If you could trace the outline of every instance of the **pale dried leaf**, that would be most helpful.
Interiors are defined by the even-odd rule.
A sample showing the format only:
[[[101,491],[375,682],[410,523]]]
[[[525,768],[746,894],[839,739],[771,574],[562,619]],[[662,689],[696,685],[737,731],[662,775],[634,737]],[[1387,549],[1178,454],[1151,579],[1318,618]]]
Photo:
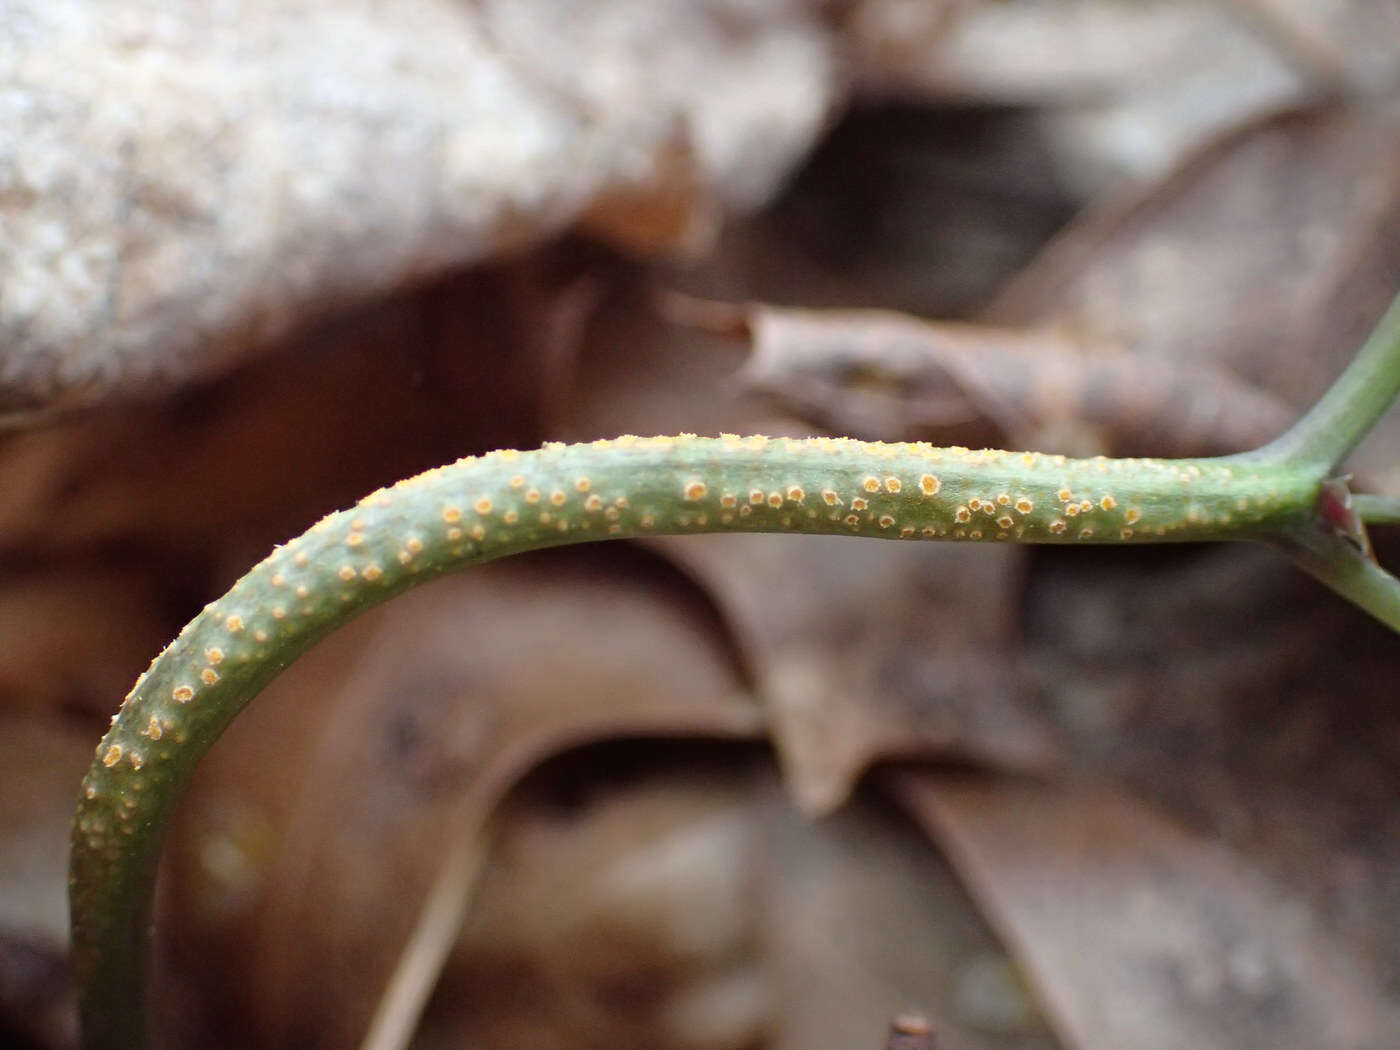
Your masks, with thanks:
[[[611,0],[565,15],[549,0],[393,0],[383,3],[308,0],[206,5],[137,0],[116,6],[91,0],[4,0],[0,69],[8,133],[0,138],[0,213],[6,234],[0,241],[0,411],[20,420],[37,411],[89,403],[114,392],[142,392],[216,372],[316,314],[552,236],[576,224],[635,247],[674,248],[704,240],[719,215],[765,201],[820,128],[836,95],[833,48],[824,27],[802,3],[737,5],[729,0]]]
[[[754,1046],[772,1026],[775,995],[760,951],[768,821],[763,799],[772,795],[764,766],[753,751],[709,758],[682,750],[668,763],[662,751],[641,762],[565,760],[538,774],[501,812],[500,831],[473,910],[425,1022],[421,1043],[424,1050],[470,1045],[503,1050],[531,1045],[626,1050]]]
[[[895,1013],[915,1006],[932,1022],[943,1046],[965,1050],[1049,1050],[1053,1042],[1013,969],[946,864],[905,820],[872,795],[859,796],[840,813],[814,824],[792,810],[762,756],[744,749],[673,750],[639,761],[616,748],[562,760],[535,775],[502,813],[501,837],[467,928],[427,1019],[421,1046],[533,1046],[721,1048],[747,1046],[819,1050],[877,1047],[882,1027]]]
[[[1400,974],[1400,819],[1391,803],[1397,789],[1400,733],[1392,697],[1395,636],[1287,566],[1277,554],[1262,549],[1221,548],[1095,558],[1092,572],[1082,556],[1045,556],[1034,563],[1023,623],[1027,659],[1070,766],[1086,779],[1127,784],[1137,795],[1239,851],[1254,866],[1328,919],[1329,934],[1395,988]]]
[[[908,773],[897,784],[911,811],[945,847],[973,894],[1020,961],[1064,1044],[1086,1050],[1227,1050],[1266,1046],[1280,1050],[1366,1050],[1387,1045],[1400,1023],[1400,1014],[1358,960],[1330,936],[1325,917],[1218,845],[1199,839],[1135,800],[1110,789]]]
[[[809,813],[828,813],[840,805],[872,762],[896,756],[934,755],[1019,768],[1042,768],[1056,762],[1056,748],[1040,717],[1027,705],[1015,643],[1013,599],[1018,578],[1016,553],[1006,548],[961,549],[952,545],[853,544],[836,537],[703,537],[659,541],[658,547],[704,582],[729,619],[771,716],[773,736],[795,799]]]
[[[1159,184],[1125,201],[1112,203],[1068,229],[1008,288],[983,318],[992,324],[1058,326],[1083,335],[1129,343],[1171,361],[1224,363],[1240,376],[1296,406],[1307,404],[1323,390],[1355,347],[1351,334],[1369,322],[1358,296],[1378,314],[1393,293],[1394,271],[1383,266],[1357,273],[1363,259],[1385,263],[1400,199],[1400,126],[1394,112],[1334,107],[1281,112],[1238,128],[1191,157]],[[1328,306],[1343,298],[1354,313],[1336,318]]]
[[[874,792],[860,792],[839,812],[814,823],[775,811],[770,839],[776,862],[767,889],[764,915],[776,997],[781,1007],[775,1050],[878,1050],[882,1026],[900,1012],[916,1010],[931,1023],[940,1050],[1047,1050],[1058,1046],[1018,972],[944,856]]]
[[[1158,186],[1088,217],[1064,233],[1003,294],[986,316],[996,324],[1059,326],[1079,336],[1127,341],[1181,368],[1222,365],[1300,411],[1318,397],[1345,364],[1392,298],[1400,271],[1400,118],[1393,108],[1335,107],[1281,112],[1240,127],[1188,159]],[[1389,450],[1400,431],[1400,414],[1391,412],[1353,462],[1365,479],[1388,490],[1400,489],[1400,478]]]
[[[1285,430],[1293,414],[1281,401],[1240,381],[1210,361],[1178,362],[1038,330],[1021,330],[929,321],[878,311],[803,311],[752,304],[743,311],[753,353],[739,377],[749,388],[775,396],[802,416],[839,433],[889,440],[914,440],[1037,449],[1068,454],[1195,456],[1243,451],[1264,443]]]
[[[861,85],[876,92],[1041,107],[1063,178],[1091,196],[1127,177],[1144,182],[1156,178],[1187,151],[1207,142],[1223,129],[1272,108],[1341,90],[1387,96],[1400,76],[1400,3],[1392,0],[1060,0],[1035,3],[910,4],[902,0],[863,0],[847,22]],[[904,13],[919,8],[956,8],[942,19]],[[892,22],[924,45],[911,47],[887,27]]]

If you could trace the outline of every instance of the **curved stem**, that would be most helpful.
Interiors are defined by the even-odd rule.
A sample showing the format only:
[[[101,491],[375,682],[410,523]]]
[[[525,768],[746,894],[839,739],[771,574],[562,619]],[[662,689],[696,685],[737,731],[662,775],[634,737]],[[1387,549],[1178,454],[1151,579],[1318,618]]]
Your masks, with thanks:
[[[1400,295],[1396,296],[1370,336],[1352,361],[1320,400],[1297,423],[1278,439],[1254,453],[1246,454],[1248,458],[1310,467],[1320,473],[1330,473],[1369,431],[1400,393]]]
[[[87,1050],[140,1047],[145,1034],[147,943],[157,857],[167,820],[193,769],[230,721],[272,678],[320,638],[368,608],[426,580],[496,557],[557,545],[659,533],[804,532],[899,539],[1079,543],[1268,538],[1287,535],[1311,521],[1320,483],[1293,467],[1232,461],[1071,460],[1058,456],[847,441],[847,439],[630,438],[468,459],[377,492],[273,552],[186,627],[137,682],[101,744],[86,778],[73,830],[70,883],[73,959]]]

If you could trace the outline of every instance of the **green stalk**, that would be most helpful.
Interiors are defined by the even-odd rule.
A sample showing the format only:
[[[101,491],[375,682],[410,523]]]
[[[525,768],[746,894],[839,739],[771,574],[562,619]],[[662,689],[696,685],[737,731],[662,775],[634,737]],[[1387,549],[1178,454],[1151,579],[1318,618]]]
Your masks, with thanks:
[[[476,563],[524,551],[615,537],[716,532],[796,532],[885,538],[1076,544],[1241,539],[1280,534],[1308,521],[1318,485],[1290,468],[1198,461],[1108,460],[847,441],[678,437],[608,441],[468,459],[373,494],[354,507],[331,516],[263,561],[186,627],[136,684],[102,743],[86,779],[74,828],[71,881],[74,964],[80,995],[85,1045],[90,1049],[139,1046],[145,1029],[145,976],[151,891],[161,839],[172,807],[196,765],[233,717],[277,674],[317,640],[368,608],[422,582]]]
[[[1366,524],[1391,525],[1400,524],[1400,499],[1372,494],[1358,494],[1353,496],[1353,509],[1362,522]]]
[[[1366,555],[1337,537],[1305,529],[1291,542],[1284,545],[1291,558],[1303,569],[1395,631],[1400,632],[1400,580],[1383,569]]]
[[[1334,472],[1343,459],[1371,429],[1400,393],[1400,295],[1396,296],[1371,335],[1342,374],[1310,411],[1282,436],[1251,455],[1261,459],[1309,467],[1323,474]]]
[[[353,508],[331,515],[260,563],[191,622],[138,680],[101,743],[84,782],[73,829],[70,880],[73,961],[85,1050],[132,1049],[146,1044],[150,908],[158,857],[168,818],[197,764],[237,713],[276,675],[322,637],[367,609],[425,581],[495,558],[552,546],[646,535],[728,532],[816,533],[891,539],[1082,544],[1253,539],[1283,545],[1302,566],[1400,632],[1400,583],[1372,564],[1345,484],[1327,476],[1400,388],[1400,305],[1398,300],[1336,387],[1287,435],[1256,454],[1213,460],[1095,459],[831,439],[635,437],[470,458],[373,493]]]

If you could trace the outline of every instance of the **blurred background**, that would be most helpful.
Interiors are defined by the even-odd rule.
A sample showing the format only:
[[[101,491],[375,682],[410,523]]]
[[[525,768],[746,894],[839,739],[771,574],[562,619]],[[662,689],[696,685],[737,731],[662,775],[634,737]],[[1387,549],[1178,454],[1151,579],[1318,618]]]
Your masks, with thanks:
[[[1400,286],[1400,1],[1337,0],[0,0],[0,1045],[47,1050],[76,1045],[65,948],[67,824],[91,749],[135,676],[188,619],[272,547],[379,485],[469,453],[634,432],[829,434],[1096,454],[1215,455],[1267,441],[1327,386]],[[1400,1046],[1400,665],[1395,638],[1261,548],[1041,550],[778,537],[700,537],[579,547],[491,565],[400,598],[333,636],[280,677],[206,760],[169,841],[158,904],[158,1010],[163,1047],[903,1050],[1359,1050]],[[1389,417],[1352,461],[1360,486],[1400,493],[1400,423]]]

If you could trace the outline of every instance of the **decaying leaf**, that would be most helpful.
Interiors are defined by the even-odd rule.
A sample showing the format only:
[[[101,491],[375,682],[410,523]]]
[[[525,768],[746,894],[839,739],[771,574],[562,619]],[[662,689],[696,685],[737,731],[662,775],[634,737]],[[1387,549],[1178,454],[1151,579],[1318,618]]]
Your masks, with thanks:
[[[1400,817],[1392,807],[1400,745],[1393,694],[1394,639],[1305,578],[1281,571],[1280,558],[1265,550],[1218,548],[1149,559],[1120,557],[1090,571],[1075,557],[1036,559],[1023,622],[1027,661],[1070,766],[1085,780],[1129,785],[1135,795],[1233,848],[1252,865],[1328,920],[1329,934],[1393,988],[1400,969]]]
[[[872,793],[859,793],[843,811],[815,824],[793,811],[764,755],[730,746],[638,754],[619,745],[565,757],[536,772],[502,812],[501,831],[472,915],[432,1005],[418,1045],[432,1048],[471,1044],[491,1048],[550,1045],[639,1048],[766,1046],[775,1050],[877,1048],[887,1019],[916,1006],[945,1046],[976,1050],[1050,1050],[1052,1039],[1007,959],[944,861],[899,814]]]
[[[1223,366],[1295,407],[1307,406],[1330,382],[1394,293],[1397,212],[1400,208],[1400,135],[1395,114],[1383,108],[1324,107],[1282,111],[1233,129],[1187,159],[1163,181],[1123,201],[1108,203],[1067,230],[1007,288],[983,318],[993,324],[1058,327],[1094,338],[1122,341],[1182,366],[1206,362]]]
[[[569,1045],[632,1050],[659,1047],[751,1046],[771,1029],[777,1003],[762,951],[767,813],[772,781],[758,753],[671,752],[690,761],[667,769],[661,751],[644,758],[613,747],[588,764],[581,755],[540,770],[501,812],[497,837],[470,915],[427,1015],[417,1047],[444,1049],[465,1044],[489,1048]]]
[[[1087,345],[1057,332],[926,321],[894,313],[871,311],[805,311],[755,304],[742,307],[742,332],[752,343],[752,357],[737,377],[749,389],[777,397],[799,415],[837,433],[890,440],[925,440],[1038,449],[1076,455],[1157,455],[1186,457],[1243,451],[1261,444],[1285,430],[1293,414],[1283,402],[1235,378],[1212,361],[1179,361],[1112,346]]]
[[[752,340],[754,355],[739,376],[748,387],[777,397],[799,414],[835,431],[874,437],[1053,448],[1068,453],[1199,455],[1241,451],[1273,438],[1320,391],[1386,303],[1400,262],[1400,138],[1393,118],[1382,112],[1326,108],[1288,111],[1243,126],[1189,159],[1163,183],[1073,225],[988,311],[991,327],[928,322],[879,311],[795,311],[764,305],[727,308],[670,295],[662,302],[674,318]],[[1393,466],[1363,451],[1361,461],[1383,486]]]
[[[1146,182],[1171,167],[1182,152],[1212,139],[1222,129],[1276,107],[1331,94],[1373,93],[1384,99],[1400,73],[1400,51],[1393,45],[1400,28],[1400,5],[1391,0],[1061,0],[1016,4],[966,0],[859,0],[846,24],[861,83],[876,92],[1038,107],[1062,177],[1095,194],[1129,177]]]
[[[1281,111],[1238,127],[1187,159],[1159,185],[1099,209],[1051,243],[1035,264],[1010,284],[985,315],[991,323],[1061,327],[1089,338],[1126,341],[1181,367],[1202,362],[1224,367],[1300,411],[1322,393],[1390,301],[1400,269],[1400,116],[1386,107],[1331,106]],[[1400,413],[1392,411],[1350,460],[1360,475],[1384,491],[1400,490],[1400,474],[1389,451],[1400,436]]]
[[[936,756],[1017,768],[1044,768],[1055,763],[1056,749],[1039,716],[1025,702],[1024,683],[1014,644],[1013,599],[1018,570],[1015,552],[1005,548],[965,550],[939,545],[849,544],[836,537],[696,537],[657,542],[670,558],[703,581],[730,620],[771,717],[771,730],[795,799],[808,813],[829,813],[847,798],[858,778],[872,762],[891,757]]]
[[[775,863],[765,895],[765,922],[780,1014],[774,1044],[776,1049],[880,1047],[883,1026],[898,1014],[914,1011],[926,1018],[936,1037],[934,1046],[971,1050],[1060,1050],[1006,949],[980,913],[940,848],[929,842],[879,792],[860,789],[840,811],[814,822],[774,807],[770,840]]]
[[[1307,1050],[1321,1046],[1359,1050],[1387,1045],[1400,1027],[1400,1014],[1359,962],[1330,936],[1326,919],[1223,847],[1192,835],[1130,797],[1108,788],[1023,783],[992,777],[953,778],[908,773],[897,787],[911,811],[944,846],[971,891],[1020,962],[1063,1043],[1085,1050],[1234,1050],[1245,1045]]]

